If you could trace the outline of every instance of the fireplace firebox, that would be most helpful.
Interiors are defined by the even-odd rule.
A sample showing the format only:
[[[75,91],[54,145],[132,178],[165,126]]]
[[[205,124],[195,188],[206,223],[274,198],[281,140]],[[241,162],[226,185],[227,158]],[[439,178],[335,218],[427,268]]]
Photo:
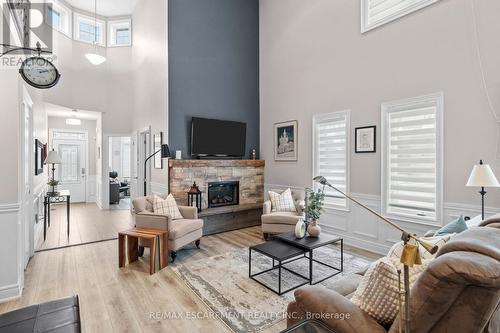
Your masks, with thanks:
[[[208,206],[209,208],[225,206],[234,205],[239,205],[239,181],[224,181],[222,182],[208,182]]]

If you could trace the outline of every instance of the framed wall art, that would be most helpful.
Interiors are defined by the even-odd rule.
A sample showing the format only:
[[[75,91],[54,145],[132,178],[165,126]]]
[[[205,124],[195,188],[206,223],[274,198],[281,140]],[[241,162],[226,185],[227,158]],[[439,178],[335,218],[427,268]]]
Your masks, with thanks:
[[[297,161],[298,157],[297,151],[298,145],[298,123],[295,119],[291,121],[283,122],[274,124],[274,157],[275,161]]]
[[[376,126],[368,126],[364,127],[359,127],[355,128],[355,153],[372,153],[376,152]]]

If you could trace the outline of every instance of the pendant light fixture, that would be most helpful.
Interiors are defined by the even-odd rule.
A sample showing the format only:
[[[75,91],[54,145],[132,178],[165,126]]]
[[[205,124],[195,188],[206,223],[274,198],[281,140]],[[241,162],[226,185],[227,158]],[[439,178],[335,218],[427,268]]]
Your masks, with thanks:
[[[89,53],[85,54],[85,56],[90,63],[94,65],[100,65],[106,61],[106,58],[98,53],[97,44],[97,17],[96,19],[97,13],[97,0],[94,0],[94,43],[93,41],[94,47],[94,53]]]

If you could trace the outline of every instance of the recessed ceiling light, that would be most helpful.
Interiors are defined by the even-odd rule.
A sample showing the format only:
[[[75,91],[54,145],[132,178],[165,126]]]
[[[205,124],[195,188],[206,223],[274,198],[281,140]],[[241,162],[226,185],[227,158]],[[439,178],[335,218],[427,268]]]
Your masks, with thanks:
[[[81,125],[81,120],[76,118],[67,118],[66,120],[66,124],[69,125]]]

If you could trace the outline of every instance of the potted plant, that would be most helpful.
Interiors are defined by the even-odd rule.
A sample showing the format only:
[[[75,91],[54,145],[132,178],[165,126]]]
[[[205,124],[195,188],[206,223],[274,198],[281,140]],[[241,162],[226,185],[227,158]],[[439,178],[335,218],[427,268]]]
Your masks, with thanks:
[[[57,194],[56,189],[56,188],[59,183],[59,181],[54,179],[50,179],[47,183],[48,185],[52,187],[52,189],[48,194],[53,196]]]
[[[321,232],[321,227],[317,224],[317,220],[320,218],[323,208],[325,194],[321,190],[315,191],[310,188],[306,188],[306,200],[307,204],[305,208],[305,214],[307,219],[310,220],[307,230],[310,236],[314,237],[318,237]]]

